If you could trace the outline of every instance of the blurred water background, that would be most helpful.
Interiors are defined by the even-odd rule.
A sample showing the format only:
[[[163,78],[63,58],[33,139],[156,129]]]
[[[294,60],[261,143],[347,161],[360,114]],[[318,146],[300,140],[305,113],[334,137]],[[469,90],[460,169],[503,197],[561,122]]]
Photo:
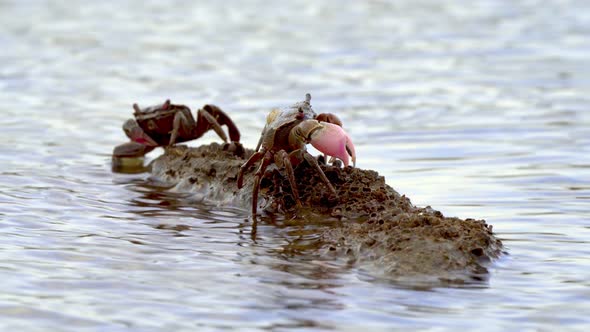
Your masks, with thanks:
[[[580,0],[372,1],[94,1],[0,0],[0,330],[13,331],[164,331],[248,330],[299,331],[422,329],[441,330],[586,330],[590,325],[590,111],[590,2]],[[222,106],[240,126],[246,146],[254,147],[268,110],[301,100],[310,91],[315,111],[338,113],[355,142],[359,168],[374,169],[386,177],[388,183],[420,206],[430,205],[448,216],[487,219],[510,253],[491,267],[489,280],[478,284],[450,287],[435,284],[418,289],[371,277],[359,267],[310,259],[305,252],[294,253],[283,250],[300,235],[291,227],[262,225],[257,243],[250,240],[247,210],[199,204],[190,195],[163,190],[145,173],[132,175],[111,173],[110,154],[114,146],[127,140],[120,127],[131,114],[133,101],[148,106],[168,98],[196,109],[207,102]],[[211,132],[192,146],[218,140]],[[148,156],[152,160],[163,151],[159,148]]]

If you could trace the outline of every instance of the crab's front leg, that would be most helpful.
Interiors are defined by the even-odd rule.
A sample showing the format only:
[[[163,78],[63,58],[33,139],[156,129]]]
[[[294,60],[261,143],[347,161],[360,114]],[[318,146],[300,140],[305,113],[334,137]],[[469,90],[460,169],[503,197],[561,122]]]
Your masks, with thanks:
[[[326,122],[338,125],[338,126],[342,127],[342,122],[335,114],[329,113],[321,113],[317,115],[315,119],[316,120],[319,122]]]
[[[305,120],[295,127],[291,134],[291,139],[295,140],[299,139],[312,144],[316,149],[325,154],[341,159],[346,167],[349,165],[349,155],[352,157],[353,167],[356,163],[356,155],[354,146],[349,136],[340,126],[326,122],[319,122],[316,120]]]
[[[115,147],[113,151],[113,157],[118,158],[139,158],[144,156],[155,148],[155,147],[148,146],[143,144],[131,141],[131,142],[124,143]]]
[[[113,151],[113,156],[116,158],[135,158],[142,157],[159,145],[141,129],[135,120],[129,119],[124,123],[123,128],[124,132],[132,141],[116,146]]]
[[[213,129],[223,141],[227,143],[228,139],[221,127],[223,125],[227,126],[231,142],[240,142],[240,133],[237,127],[230,117],[218,107],[214,105],[207,104],[201,109],[197,111],[197,122],[196,127],[194,130],[194,136],[197,138],[202,136],[206,132],[211,129]]]
[[[321,122],[324,128],[316,132],[315,135],[311,139],[312,146],[328,155],[341,159],[344,163],[345,167],[349,165],[348,158],[350,155],[353,166],[356,166],[356,154],[354,145],[349,135],[344,130],[342,127],[331,123]]]
[[[259,139],[259,140],[255,149],[256,153],[257,152],[259,151],[264,140],[264,139],[266,132],[266,125],[263,129],[261,136]]]
[[[329,113],[322,113],[318,115],[317,115],[315,119],[320,122],[325,122],[337,125],[337,126],[342,127],[342,121],[335,114]],[[352,157],[354,152],[353,153],[354,147],[349,137],[347,139],[347,149],[350,156]],[[332,162],[336,159],[332,156],[330,160],[330,162]],[[325,158],[327,162],[327,154],[324,154],[324,158]],[[353,165],[355,161],[355,158],[353,158]]]

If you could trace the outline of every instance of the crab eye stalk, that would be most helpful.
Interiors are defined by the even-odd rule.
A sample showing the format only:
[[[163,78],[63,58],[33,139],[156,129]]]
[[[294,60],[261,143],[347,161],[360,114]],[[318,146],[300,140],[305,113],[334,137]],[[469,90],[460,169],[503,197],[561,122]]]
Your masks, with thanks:
[[[295,117],[299,120],[303,120],[305,118],[305,114],[303,109],[301,108],[303,107],[299,107],[298,110],[298,112]]]
[[[136,102],[135,104],[134,102],[133,107],[133,108],[136,114],[140,114],[141,112],[141,110]]]
[[[305,102],[309,104],[311,100],[311,95],[310,93],[306,93],[305,98],[306,96],[306,98]]]

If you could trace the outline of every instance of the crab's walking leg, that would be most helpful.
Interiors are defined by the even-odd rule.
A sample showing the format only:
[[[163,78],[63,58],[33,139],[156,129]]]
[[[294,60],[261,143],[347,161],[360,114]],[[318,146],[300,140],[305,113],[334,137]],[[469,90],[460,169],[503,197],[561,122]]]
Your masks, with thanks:
[[[320,167],[317,161],[310,153],[305,150],[305,148],[301,148],[293,151],[289,154],[290,160],[295,161],[303,161],[304,159],[314,168],[316,172],[320,177],[322,181],[323,181],[334,196],[338,196],[334,188],[325,174]]]
[[[241,166],[238,174],[237,183],[238,189],[241,189],[243,186],[243,176],[246,171],[255,163],[259,161],[264,155],[264,153],[262,152],[256,152]]]
[[[315,168],[317,172],[323,181],[334,196],[338,196],[334,188],[325,174],[320,167],[317,161],[309,152],[305,151],[302,151],[303,155],[305,159],[311,166]]]
[[[254,183],[252,199],[252,215],[255,216],[257,211],[258,197],[258,193],[261,180],[266,170],[272,159],[272,154],[267,151],[264,155],[263,159],[260,166],[255,175],[255,179]]]
[[[222,129],[220,125],[214,117],[210,113],[200,108],[197,112],[197,124],[194,135],[198,138],[202,136],[206,132],[210,129],[213,129],[222,140],[227,144],[227,137],[225,133]]]
[[[286,170],[289,181],[291,186],[294,199],[298,208],[301,208],[302,206],[299,196],[293,168],[289,155],[285,150],[281,150],[275,154],[275,163],[280,167],[284,166]]]
[[[180,130],[182,129],[183,132],[186,133],[190,132],[191,128],[194,127],[194,121],[192,117],[188,117],[182,112],[177,112],[174,117],[173,124],[173,128],[170,139],[168,145],[170,146],[174,145],[178,136]]]
[[[201,129],[201,125],[198,120],[197,127],[197,131],[204,130],[200,135],[201,135],[210,128],[213,128],[218,135],[227,143],[227,138],[224,132],[222,131],[221,126],[225,125],[227,126],[230,139],[233,142],[240,142],[240,133],[237,127],[230,117],[218,107],[214,105],[208,104],[203,107],[202,111],[204,112],[199,111],[197,116],[203,115],[204,117],[211,127],[207,126],[205,129]]]
[[[261,137],[260,137],[256,147],[255,150],[256,151],[258,152],[263,142],[264,136],[265,138],[266,130],[266,125],[262,132]]]

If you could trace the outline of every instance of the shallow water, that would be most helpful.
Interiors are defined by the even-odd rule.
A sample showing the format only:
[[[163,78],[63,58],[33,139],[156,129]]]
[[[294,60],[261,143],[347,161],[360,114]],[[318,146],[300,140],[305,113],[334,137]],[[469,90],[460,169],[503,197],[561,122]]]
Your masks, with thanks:
[[[0,183],[0,326],[2,330],[36,331],[139,330],[342,330],[407,328],[509,330],[587,329],[590,309],[590,127],[590,5],[582,1],[479,1],[446,3],[431,1],[316,2],[295,0],[280,6],[261,2],[128,1],[116,6],[111,2],[0,1],[0,64]],[[246,210],[201,204],[188,194],[168,192],[144,173],[134,175],[111,173],[110,150],[126,140],[120,126],[130,115],[133,101],[147,106],[168,98],[195,108],[211,101],[228,111],[241,128],[246,146],[254,146],[268,110],[301,100],[310,91],[315,111],[338,113],[355,142],[359,167],[378,170],[396,190],[409,196],[417,206],[431,205],[446,215],[487,219],[510,253],[491,267],[489,280],[477,285],[415,288],[376,278],[361,268],[336,261],[317,261],[305,254],[315,233],[287,225],[261,225],[256,243],[250,237]],[[212,132],[192,146],[217,140]]]

